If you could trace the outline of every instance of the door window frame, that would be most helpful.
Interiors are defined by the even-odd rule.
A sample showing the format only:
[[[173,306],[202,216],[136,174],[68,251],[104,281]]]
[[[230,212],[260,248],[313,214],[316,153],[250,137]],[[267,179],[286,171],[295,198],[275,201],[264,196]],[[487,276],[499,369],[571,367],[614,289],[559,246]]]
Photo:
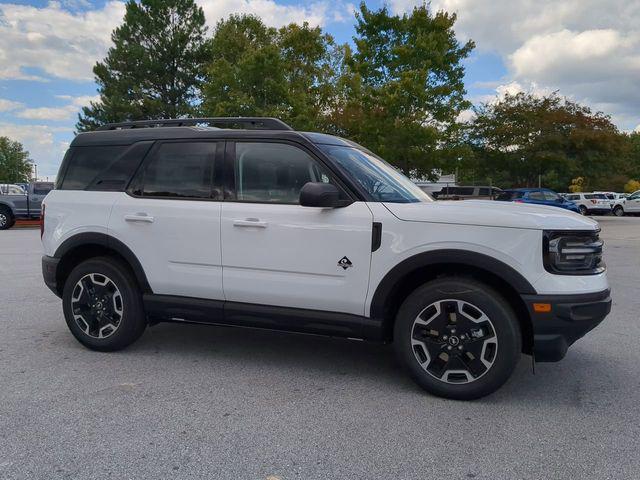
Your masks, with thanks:
[[[128,195],[136,199],[150,199],[184,201],[223,202],[224,158],[226,140],[222,139],[204,139],[177,139],[159,140],[155,142],[148,151],[133,174],[125,190]],[[210,186],[210,197],[216,189],[218,189],[220,198],[198,198],[144,195],[135,195],[134,190],[139,180],[139,176],[150,163],[155,160],[157,153],[164,144],[188,143],[186,144],[200,143],[211,143],[216,144],[215,151],[210,160],[211,173]]]
[[[251,200],[241,200],[237,198],[236,183],[236,143],[271,143],[283,145],[288,145],[299,149],[305,153],[323,169],[330,177],[331,183],[335,185],[347,198],[353,201],[357,201],[358,199],[339,177],[332,168],[331,164],[312,151],[305,144],[283,139],[253,138],[234,138],[232,139],[226,139],[226,143],[224,151],[223,186],[224,195],[223,198],[225,202],[272,205],[287,205],[300,206],[299,202],[294,203],[286,202],[275,202]]]

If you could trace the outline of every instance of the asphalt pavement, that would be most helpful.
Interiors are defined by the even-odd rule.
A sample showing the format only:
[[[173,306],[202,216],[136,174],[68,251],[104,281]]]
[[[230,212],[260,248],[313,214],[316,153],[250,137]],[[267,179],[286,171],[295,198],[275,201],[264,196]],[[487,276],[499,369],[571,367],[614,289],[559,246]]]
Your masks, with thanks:
[[[83,348],[66,329],[60,301],[43,285],[40,270],[41,248],[37,229],[0,231],[0,479],[159,479],[170,478],[237,479],[439,479],[640,479],[640,218],[600,217],[614,299],[613,311],[602,325],[572,347],[563,362],[537,365],[533,376],[530,358],[524,356],[511,380],[499,392],[475,402],[459,402],[432,397],[416,387],[397,365],[391,347],[353,341],[234,328],[163,324],[148,329],[140,340],[122,353],[96,353]]]

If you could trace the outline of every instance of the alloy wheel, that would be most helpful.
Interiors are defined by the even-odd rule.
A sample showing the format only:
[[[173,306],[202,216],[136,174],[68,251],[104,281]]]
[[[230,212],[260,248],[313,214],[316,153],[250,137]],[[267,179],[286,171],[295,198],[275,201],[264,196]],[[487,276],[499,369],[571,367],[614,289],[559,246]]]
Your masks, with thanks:
[[[488,316],[476,306],[468,302],[454,299],[436,301],[423,309],[413,322],[411,333],[411,344],[416,359],[424,370],[436,379],[452,384],[470,383],[479,379],[489,371],[497,358],[498,342],[494,326]]]
[[[6,226],[8,222],[8,218],[6,214],[1,212],[0,213],[0,228],[2,228]]]
[[[73,291],[71,302],[73,317],[79,328],[87,335],[94,338],[107,338],[116,332],[121,323],[123,315],[123,300],[120,291],[114,282],[108,277],[102,274],[90,273],[82,277],[76,284]]]

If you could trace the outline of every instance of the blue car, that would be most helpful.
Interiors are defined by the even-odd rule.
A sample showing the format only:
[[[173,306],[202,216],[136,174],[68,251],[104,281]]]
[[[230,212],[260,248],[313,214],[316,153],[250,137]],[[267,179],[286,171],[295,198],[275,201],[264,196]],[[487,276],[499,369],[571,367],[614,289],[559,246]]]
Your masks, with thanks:
[[[559,207],[565,209],[578,213],[580,213],[578,205],[571,201],[567,200],[555,192],[549,189],[539,188],[520,188],[518,189],[511,189],[505,190],[499,194],[496,200],[501,201],[506,201]]]

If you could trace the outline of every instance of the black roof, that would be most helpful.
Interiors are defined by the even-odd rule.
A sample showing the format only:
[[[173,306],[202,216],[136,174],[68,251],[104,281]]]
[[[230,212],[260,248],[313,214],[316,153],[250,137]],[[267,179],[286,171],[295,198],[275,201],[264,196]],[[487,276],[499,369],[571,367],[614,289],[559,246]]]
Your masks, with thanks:
[[[157,120],[106,125],[95,131],[79,133],[72,141],[71,146],[128,145],[141,141],[195,139],[280,139],[296,141],[305,140],[318,144],[355,146],[351,141],[330,135],[312,132],[297,132],[284,123],[277,119],[254,117],[234,117],[230,118]],[[205,124],[224,124],[241,125],[247,122],[253,122],[249,129],[227,128],[221,128],[213,126],[201,126]]]

